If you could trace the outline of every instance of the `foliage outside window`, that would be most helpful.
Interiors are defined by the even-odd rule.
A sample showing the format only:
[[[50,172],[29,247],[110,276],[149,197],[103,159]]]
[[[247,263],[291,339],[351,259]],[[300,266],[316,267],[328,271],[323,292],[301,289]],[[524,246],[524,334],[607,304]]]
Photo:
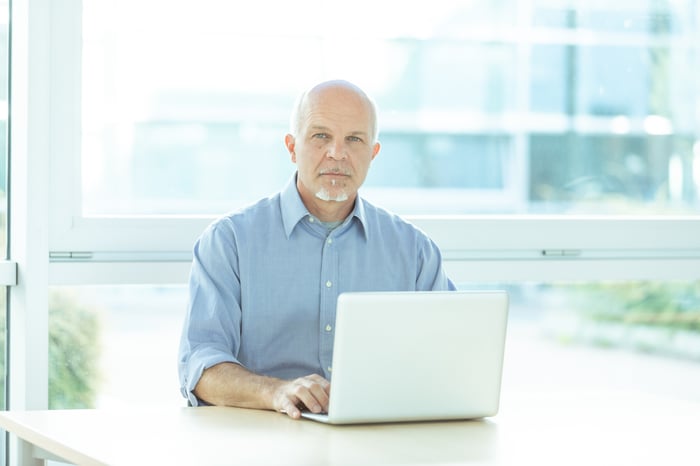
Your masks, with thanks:
[[[700,361],[700,282],[689,283],[661,282],[630,282],[626,283],[596,283],[553,286],[553,290],[565,298],[564,304],[551,316],[557,324],[553,326],[555,336],[562,342],[590,344],[607,347],[623,347],[634,350],[679,357]]]
[[[51,293],[49,307],[49,409],[76,408],[87,408],[94,407],[101,380],[99,372],[99,361],[101,345],[100,312],[93,308],[84,306],[80,301],[65,293]],[[4,347],[6,335],[5,328],[6,322],[4,318],[0,322],[0,347]],[[5,367],[5,359],[0,357],[0,386],[4,387]],[[4,306],[4,293],[0,299],[0,306]]]

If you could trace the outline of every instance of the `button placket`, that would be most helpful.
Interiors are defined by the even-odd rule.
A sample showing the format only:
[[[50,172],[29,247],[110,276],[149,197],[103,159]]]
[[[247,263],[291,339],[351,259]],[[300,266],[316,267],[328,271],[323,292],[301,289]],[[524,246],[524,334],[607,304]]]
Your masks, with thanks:
[[[319,360],[322,366],[326,368],[327,376],[330,376],[332,358],[335,309],[337,299],[338,259],[334,238],[328,235],[322,244],[321,283],[321,293],[319,323]]]

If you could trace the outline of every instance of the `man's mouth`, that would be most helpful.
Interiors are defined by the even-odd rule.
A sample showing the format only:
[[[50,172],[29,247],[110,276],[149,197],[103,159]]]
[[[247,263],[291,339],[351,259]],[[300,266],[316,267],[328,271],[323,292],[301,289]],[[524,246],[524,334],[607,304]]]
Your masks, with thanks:
[[[319,174],[321,175],[338,176],[348,176],[350,175],[350,171],[345,169],[335,168],[331,169],[324,169],[320,170]]]
[[[330,181],[331,186],[335,186],[339,184],[339,180],[349,176],[349,172],[335,169],[329,170],[320,170],[320,176],[325,178]]]

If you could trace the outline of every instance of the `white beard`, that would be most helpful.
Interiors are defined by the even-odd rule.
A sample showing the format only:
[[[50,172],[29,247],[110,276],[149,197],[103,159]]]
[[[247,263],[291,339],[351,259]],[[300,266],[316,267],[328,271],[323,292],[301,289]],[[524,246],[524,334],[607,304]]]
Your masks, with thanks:
[[[341,191],[334,196],[331,196],[330,192],[325,188],[321,187],[319,191],[315,194],[318,199],[325,201],[329,201],[342,202],[346,201],[350,198],[345,191]]]

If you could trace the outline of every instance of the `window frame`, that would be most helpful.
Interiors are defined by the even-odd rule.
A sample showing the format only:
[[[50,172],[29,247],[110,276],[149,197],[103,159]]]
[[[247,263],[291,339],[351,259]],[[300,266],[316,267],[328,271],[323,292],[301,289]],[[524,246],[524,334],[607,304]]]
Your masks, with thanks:
[[[50,94],[48,72],[51,53],[48,34],[52,21],[51,0],[37,0],[30,2],[12,2],[10,9],[10,65],[9,128],[8,217],[9,259],[16,264],[16,285],[9,290],[7,339],[8,362],[7,369],[8,410],[45,409],[48,403],[48,216],[50,139],[47,135],[50,124],[49,111]],[[15,436],[8,436],[6,459],[13,465],[33,461],[41,455],[34,447]]]

